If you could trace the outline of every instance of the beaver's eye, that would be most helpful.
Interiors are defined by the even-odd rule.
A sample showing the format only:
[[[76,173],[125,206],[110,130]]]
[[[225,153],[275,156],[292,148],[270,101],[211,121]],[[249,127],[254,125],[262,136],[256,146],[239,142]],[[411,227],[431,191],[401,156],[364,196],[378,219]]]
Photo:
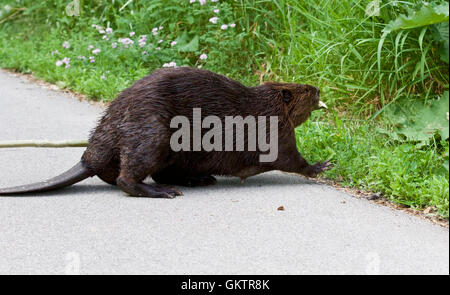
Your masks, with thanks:
[[[282,89],[281,92],[281,96],[284,102],[286,103],[290,102],[292,98],[292,94],[290,90],[286,89]]]

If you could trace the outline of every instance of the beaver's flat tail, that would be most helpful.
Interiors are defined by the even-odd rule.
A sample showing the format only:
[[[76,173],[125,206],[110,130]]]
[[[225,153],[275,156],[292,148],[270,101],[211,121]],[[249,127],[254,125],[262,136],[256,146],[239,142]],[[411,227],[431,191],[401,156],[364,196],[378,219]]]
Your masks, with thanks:
[[[67,171],[60,175],[46,181],[36,183],[32,184],[19,186],[8,188],[0,189],[0,195],[16,195],[21,194],[43,192],[57,189],[72,185],[81,181],[87,178],[96,175],[90,170],[84,166],[82,162],[80,162]]]

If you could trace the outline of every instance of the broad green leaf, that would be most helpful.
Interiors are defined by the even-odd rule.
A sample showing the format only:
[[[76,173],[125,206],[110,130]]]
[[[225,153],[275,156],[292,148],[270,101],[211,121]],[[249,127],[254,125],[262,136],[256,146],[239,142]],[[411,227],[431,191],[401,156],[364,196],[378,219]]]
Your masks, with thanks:
[[[439,5],[435,5],[426,3],[421,9],[412,13],[407,16],[402,14],[396,19],[388,23],[383,30],[383,33],[378,45],[377,55],[378,63],[378,70],[381,70],[381,53],[382,47],[387,36],[390,33],[400,29],[409,29],[431,25],[449,21],[449,2],[444,3]]]
[[[179,45],[184,45],[188,42],[189,38],[188,32],[185,31],[182,35],[177,38],[176,40]]]
[[[198,51],[199,47],[199,37],[197,36],[195,36],[189,43],[184,45],[180,46],[179,51],[182,52],[194,52]]]
[[[448,118],[449,106],[449,93],[447,90],[440,99],[430,101],[429,103],[425,104],[421,102],[407,101],[400,102],[387,111],[387,116],[394,125],[395,126],[394,131],[399,134],[403,135],[409,141],[419,142],[425,144],[437,133],[444,139],[449,138],[449,122]]]
[[[192,16],[190,15],[186,17],[186,19],[189,25],[191,25],[195,23],[195,18]]]
[[[449,22],[444,22],[442,23],[436,24],[433,26],[435,39],[436,41],[441,42],[440,53],[441,60],[447,63],[449,63]]]
[[[383,32],[388,33],[392,32],[399,29],[408,29],[420,27],[439,23],[444,22],[449,20],[449,2],[436,6],[430,5],[428,4],[423,6],[420,10],[413,13],[407,16],[401,15],[393,21],[389,22],[383,30]]]

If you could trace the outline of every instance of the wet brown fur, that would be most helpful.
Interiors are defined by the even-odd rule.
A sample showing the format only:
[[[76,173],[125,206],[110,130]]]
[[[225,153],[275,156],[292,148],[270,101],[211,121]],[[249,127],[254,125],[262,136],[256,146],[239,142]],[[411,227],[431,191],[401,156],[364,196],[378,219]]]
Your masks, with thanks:
[[[152,186],[142,183],[147,176],[151,176],[158,183],[192,186],[214,184],[216,179],[211,175],[226,175],[244,178],[271,170],[278,170],[297,173],[312,177],[331,167],[327,162],[311,165],[297,152],[294,128],[306,121],[319,102],[319,89],[313,86],[290,83],[268,83],[255,87],[247,87],[238,82],[212,72],[193,68],[182,67],[173,69],[160,69],[140,80],[120,94],[111,104],[90,137],[89,144],[82,158],[82,163],[95,174],[108,183],[117,185],[130,195],[152,197],[171,197],[182,194],[176,190],[156,185]],[[279,116],[279,145],[278,159],[271,163],[260,163],[259,158],[260,152],[239,151],[227,152],[214,151],[210,152],[172,152],[169,143],[171,136],[176,130],[169,127],[172,117],[181,115],[189,118],[192,123],[192,108],[201,108],[202,118],[211,115],[217,116],[223,120],[225,116]]]

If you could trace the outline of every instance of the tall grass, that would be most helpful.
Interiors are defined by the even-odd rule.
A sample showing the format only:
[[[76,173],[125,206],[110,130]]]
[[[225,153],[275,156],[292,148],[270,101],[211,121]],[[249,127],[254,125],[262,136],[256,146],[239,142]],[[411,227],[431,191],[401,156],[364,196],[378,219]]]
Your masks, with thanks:
[[[368,16],[365,10],[372,0],[338,1],[309,0],[305,1],[289,0],[232,0],[206,4],[202,6],[197,3],[191,4],[186,0],[145,1],[141,0],[83,1],[81,18],[67,17],[64,12],[68,1],[43,1],[20,0],[6,1],[13,5],[27,8],[21,19],[36,24],[43,24],[61,34],[69,36],[85,31],[90,24],[95,23],[113,27],[117,33],[125,35],[132,29],[139,34],[149,34],[153,27],[162,25],[170,28],[170,36],[175,39],[184,34],[199,36],[200,47],[212,54],[208,67],[235,77],[252,77],[245,79],[252,83],[258,80],[279,80],[311,83],[320,86],[327,102],[352,116],[372,116],[389,103],[403,97],[426,99],[441,93],[448,86],[448,67],[440,61],[435,42],[430,31],[411,30],[389,35],[385,41],[380,53],[381,59],[377,59],[377,50],[384,26],[400,15],[423,5],[423,1],[415,0],[380,2],[380,16]],[[237,23],[238,30],[224,39],[219,38],[208,19],[213,16],[212,5],[220,8],[220,21]],[[180,54],[180,61],[188,65],[197,65],[193,54]],[[158,67],[156,63],[146,63],[147,66]],[[159,66],[165,61],[158,58]],[[14,25],[6,22],[3,26]]]
[[[377,57],[377,51],[383,29],[387,23],[402,14],[407,14],[407,10],[419,7],[423,1],[392,1],[381,4],[380,15],[371,17],[366,14],[366,8],[370,1],[322,1],[318,0],[300,1],[283,1],[245,1],[242,6],[253,22],[246,25],[255,27],[255,35],[263,47],[261,51],[266,52],[264,59],[257,62],[269,78],[311,82],[319,85],[324,91],[328,102],[341,107],[343,111],[350,108],[352,114],[361,115],[372,115],[389,103],[401,97],[418,97],[423,99],[442,92],[448,86],[448,69],[446,64],[440,61],[439,54],[435,49],[436,45],[429,28],[424,30],[410,30],[387,36],[381,51],[381,61]],[[262,12],[265,16],[259,19],[255,17]]]

